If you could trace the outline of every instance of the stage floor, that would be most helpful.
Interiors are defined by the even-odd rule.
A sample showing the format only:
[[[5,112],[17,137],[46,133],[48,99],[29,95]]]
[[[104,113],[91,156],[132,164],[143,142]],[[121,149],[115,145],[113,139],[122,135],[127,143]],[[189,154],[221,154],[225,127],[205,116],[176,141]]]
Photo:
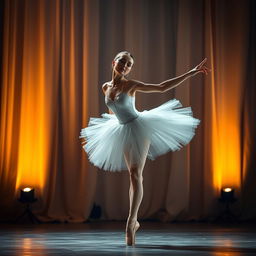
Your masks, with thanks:
[[[200,256],[227,256],[256,255],[256,232],[255,225],[249,224],[231,224],[227,225],[199,223],[177,223],[141,222],[141,227],[137,233],[135,247],[130,247],[125,245],[125,222],[93,222],[95,223],[65,224],[31,224],[27,225],[21,224],[0,224],[0,256],[7,256],[11,255],[20,256],[28,256],[32,255],[43,256],[59,256],[106,255],[129,255],[134,256],[147,255]]]

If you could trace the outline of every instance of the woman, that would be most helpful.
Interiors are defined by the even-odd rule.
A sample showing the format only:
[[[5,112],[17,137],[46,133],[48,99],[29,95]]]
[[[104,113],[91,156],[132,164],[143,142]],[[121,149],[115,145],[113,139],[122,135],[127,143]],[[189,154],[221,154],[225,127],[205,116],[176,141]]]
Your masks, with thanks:
[[[154,159],[158,156],[170,151],[174,151],[179,149],[184,145],[188,144],[194,135],[194,131],[200,121],[192,117],[192,112],[190,107],[184,108],[176,108],[181,106],[180,102],[175,99],[169,101],[156,108],[146,111],[140,112],[135,109],[135,96],[136,92],[152,93],[157,92],[162,93],[174,88],[186,79],[201,72],[207,74],[209,70],[205,65],[206,59],[193,69],[183,75],[165,81],[159,84],[148,84],[138,81],[128,79],[127,76],[130,72],[134,63],[134,58],[129,52],[124,51],[117,54],[112,63],[112,80],[103,84],[102,89],[105,96],[105,102],[109,109],[109,114],[106,113],[102,114],[102,118],[91,118],[88,127],[81,130],[80,138],[85,138],[84,150],[88,153],[89,159],[94,165],[102,169],[113,171],[128,170],[130,175],[130,187],[129,191],[130,207],[126,227],[126,241],[127,245],[135,245],[135,233],[140,226],[137,220],[137,216],[143,195],[143,179],[142,174],[146,158]]]

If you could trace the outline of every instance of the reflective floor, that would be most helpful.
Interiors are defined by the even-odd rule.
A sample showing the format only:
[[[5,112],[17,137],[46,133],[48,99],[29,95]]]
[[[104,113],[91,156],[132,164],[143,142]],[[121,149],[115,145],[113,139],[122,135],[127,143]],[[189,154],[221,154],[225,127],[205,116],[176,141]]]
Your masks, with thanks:
[[[221,256],[256,255],[256,234],[255,225],[244,224],[230,225],[197,224],[177,223],[179,224],[152,222],[141,222],[141,227],[136,236],[136,244],[133,248],[125,245],[124,234],[125,222],[104,222],[100,223],[66,224],[37,224],[31,225],[16,224],[0,224],[0,256],[11,255],[23,256],[38,255],[36,256],[71,255],[79,256],[86,255],[131,255],[135,256],[146,255],[173,255],[178,256],[185,255],[189,255],[206,256],[204,255]]]

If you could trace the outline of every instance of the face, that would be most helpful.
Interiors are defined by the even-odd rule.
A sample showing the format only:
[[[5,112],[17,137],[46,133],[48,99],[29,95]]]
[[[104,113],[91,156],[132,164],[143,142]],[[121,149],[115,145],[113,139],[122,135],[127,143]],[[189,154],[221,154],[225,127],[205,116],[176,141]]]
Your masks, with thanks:
[[[134,61],[133,60],[129,55],[125,54],[121,54],[114,60],[112,64],[115,71],[121,75],[125,76],[126,75],[131,71],[133,64]]]

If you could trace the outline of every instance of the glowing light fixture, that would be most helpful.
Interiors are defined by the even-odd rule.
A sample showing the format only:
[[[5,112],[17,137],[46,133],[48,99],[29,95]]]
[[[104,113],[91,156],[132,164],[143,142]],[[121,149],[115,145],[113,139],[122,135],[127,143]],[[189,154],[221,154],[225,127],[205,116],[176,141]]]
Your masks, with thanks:
[[[232,190],[232,188],[224,188],[224,190],[223,188],[224,192],[231,192]]]
[[[36,201],[37,199],[35,197],[34,192],[34,188],[27,187],[22,189],[21,188],[19,201],[25,203],[31,203]]]
[[[33,213],[30,207],[30,204],[35,202],[36,200],[37,202],[37,198],[35,198],[34,188],[28,187],[26,187],[20,190],[20,198],[18,198],[18,202],[19,201],[24,204],[26,204],[26,208],[24,212],[19,216],[16,218],[15,222],[24,221],[23,217],[27,216],[32,223],[40,223],[40,222],[37,218]]]
[[[25,191],[23,192],[28,192],[32,190],[31,188],[27,187],[21,190]]]
[[[232,213],[230,208],[230,204],[231,204],[237,201],[237,198],[235,198],[234,193],[234,188],[229,187],[225,187],[221,189],[221,192],[219,200],[221,203],[225,204],[225,208],[224,212],[223,212],[218,216],[216,220],[219,221],[217,220],[228,222],[232,221],[236,221],[237,220],[237,216]]]
[[[227,188],[222,188],[221,191],[221,197],[220,199],[225,202],[230,202],[234,201],[234,189],[229,187],[225,187]]]

